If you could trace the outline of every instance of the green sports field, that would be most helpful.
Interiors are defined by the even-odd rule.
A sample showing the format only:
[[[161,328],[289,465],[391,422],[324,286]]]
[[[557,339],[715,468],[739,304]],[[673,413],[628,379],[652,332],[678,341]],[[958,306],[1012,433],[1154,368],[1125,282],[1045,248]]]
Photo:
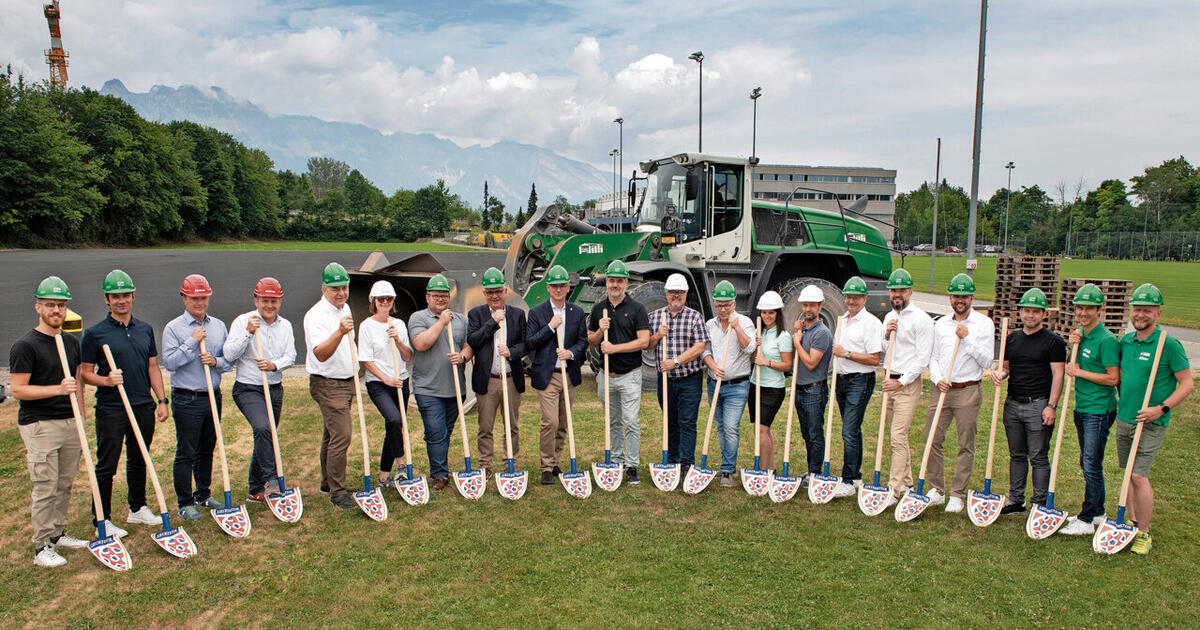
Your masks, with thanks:
[[[28,503],[30,489],[13,402],[0,407],[0,555],[0,627],[562,627],[1018,627],[1107,627],[1137,621],[1148,627],[1190,627],[1198,615],[1200,528],[1196,521],[1195,444],[1200,437],[1195,400],[1180,407],[1156,464],[1155,548],[1149,557],[1095,555],[1088,539],[1059,536],[1036,543],[1025,538],[1021,517],[1007,516],[984,531],[935,507],[910,524],[897,524],[890,512],[872,519],[862,515],[851,498],[813,507],[803,495],[781,506],[715,484],[699,496],[658,492],[646,477],[645,464],[660,458],[660,416],[653,395],[643,398],[642,484],[609,494],[598,489],[584,502],[568,497],[560,486],[533,485],[518,503],[499,498],[493,485],[479,502],[467,502],[449,486],[421,508],[410,507],[389,489],[390,520],[371,522],[358,510],[338,510],[317,492],[320,419],[303,377],[288,377],[281,430],[288,481],[302,487],[307,508],[300,524],[280,524],[262,504],[249,506],[254,528],[248,539],[229,539],[210,518],[186,524],[200,555],[185,561],[168,556],[150,540],[151,527],[129,526],[134,569],[121,575],[104,568],[84,550],[66,550],[67,566],[49,570],[32,565]],[[588,463],[602,456],[599,407],[592,380],[587,377],[574,406],[580,459]],[[230,403],[225,425],[235,500],[243,501],[251,432]],[[1064,439],[1057,505],[1077,512],[1083,495],[1073,426]],[[536,475],[538,411],[533,393],[526,393],[522,405],[520,467]],[[152,449],[168,493],[175,434],[171,422],[159,425]],[[80,473],[73,489],[69,532],[82,536],[88,521],[87,477]],[[972,488],[981,488],[992,389],[986,387]],[[864,423],[867,476],[874,459],[879,400],[877,395]],[[1111,437],[1106,460],[1109,512],[1115,512],[1119,479]],[[382,421],[366,399],[373,462],[382,436]],[[1000,429],[996,473],[997,488],[1007,489],[1007,457]],[[363,469],[357,427],[349,450],[352,485]],[[418,469],[428,470],[418,417],[412,412]],[[125,483],[119,472],[114,494],[117,523],[124,524]],[[750,464],[751,430],[743,420],[741,465]],[[795,429],[792,468],[804,470],[803,444]],[[451,440],[451,468],[462,468],[460,431]],[[773,430],[781,450],[785,416],[781,414]],[[841,440],[834,440],[834,471],[841,468]],[[922,446],[916,428],[911,442],[917,457]]]
[[[1132,280],[1135,287],[1149,281],[1163,290],[1166,301],[1163,311],[1162,324],[1195,328],[1200,326],[1200,263],[1188,262],[1116,260],[1063,259],[1060,264],[1059,278],[1118,279]],[[944,294],[950,279],[956,274],[965,271],[965,258],[961,256],[939,256],[936,260],[934,285],[931,292],[929,282],[930,256],[906,256],[903,265],[913,275],[916,290]],[[980,257],[975,276],[979,299],[993,300],[996,275],[996,257]],[[893,257],[893,267],[901,267],[900,257]]]
[[[361,242],[339,241],[332,242],[318,241],[241,241],[243,242],[219,243],[179,244],[163,245],[157,249],[232,250],[267,250],[290,251],[370,251],[374,250],[435,252],[440,251],[476,251],[476,248],[471,248],[430,241],[410,242]]]

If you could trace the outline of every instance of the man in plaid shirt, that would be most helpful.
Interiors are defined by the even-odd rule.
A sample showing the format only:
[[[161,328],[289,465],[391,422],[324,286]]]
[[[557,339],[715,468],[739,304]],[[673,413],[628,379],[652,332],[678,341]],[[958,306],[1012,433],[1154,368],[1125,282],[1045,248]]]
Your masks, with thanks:
[[[652,330],[648,348],[656,348],[656,357],[660,376],[655,380],[660,407],[664,396],[661,372],[667,372],[668,424],[668,463],[679,463],[684,474],[694,461],[697,432],[697,419],[703,381],[701,357],[709,338],[703,319],[699,312],[685,305],[689,283],[682,274],[674,273],[668,279],[665,286],[668,306],[654,311],[648,315]]]

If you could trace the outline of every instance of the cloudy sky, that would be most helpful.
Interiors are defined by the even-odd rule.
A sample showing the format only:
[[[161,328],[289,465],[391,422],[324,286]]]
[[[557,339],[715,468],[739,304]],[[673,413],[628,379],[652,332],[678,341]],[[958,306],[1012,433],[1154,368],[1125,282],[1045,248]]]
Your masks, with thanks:
[[[760,86],[757,153],[764,162],[895,167],[900,191],[934,178],[935,137],[943,138],[942,172],[951,182],[968,188],[980,5],[967,0],[918,2],[819,0],[585,2],[572,0],[289,2],[258,0],[151,1],[63,0],[63,38],[70,55],[70,83],[97,88],[112,77],[137,92],[155,85],[217,85],[276,114],[306,114],[394,131],[429,132],[466,144],[509,140],[537,144],[611,171],[608,153],[618,143],[617,116],[623,116],[626,173],[635,161],[697,148],[697,66],[687,55],[703,50],[704,146],[707,152],[747,156],[751,149],[751,88]],[[990,4],[981,179],[982,197],[1005,185],[1005,163],[1015,161],[1014,186],[1084,181],[1089,189],[1108,177],[1127,178],[1172,156],[1200,159],[1200,71],[1200,9],[1194,1],[1016,0]],[[0,0],[0,61],[36,79],[46,78],[47,29],[38,0]]]

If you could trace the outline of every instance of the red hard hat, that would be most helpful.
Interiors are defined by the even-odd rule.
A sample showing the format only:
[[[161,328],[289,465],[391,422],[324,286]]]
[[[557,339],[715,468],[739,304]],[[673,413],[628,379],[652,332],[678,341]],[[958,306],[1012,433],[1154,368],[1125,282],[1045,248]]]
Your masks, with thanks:
[[[253,293],[254,297],[283,298],[283,290],[278,280],[272,277],[264,277],[259,280],[255,286]]]
[[[189,297],[200,297],[212,295],[212,289],[207,280],[203,275],[197,274],[190,274],[184,278],[180,290],[181,295]]]

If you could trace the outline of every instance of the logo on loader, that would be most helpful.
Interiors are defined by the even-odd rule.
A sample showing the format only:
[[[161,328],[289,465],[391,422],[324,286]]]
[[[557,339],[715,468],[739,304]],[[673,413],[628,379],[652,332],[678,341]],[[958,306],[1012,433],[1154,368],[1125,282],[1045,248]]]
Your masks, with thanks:
[[[605,251],[602,243],[585,243],[578,246],[578,253],[582,255],[587,254],[601,254]]]

